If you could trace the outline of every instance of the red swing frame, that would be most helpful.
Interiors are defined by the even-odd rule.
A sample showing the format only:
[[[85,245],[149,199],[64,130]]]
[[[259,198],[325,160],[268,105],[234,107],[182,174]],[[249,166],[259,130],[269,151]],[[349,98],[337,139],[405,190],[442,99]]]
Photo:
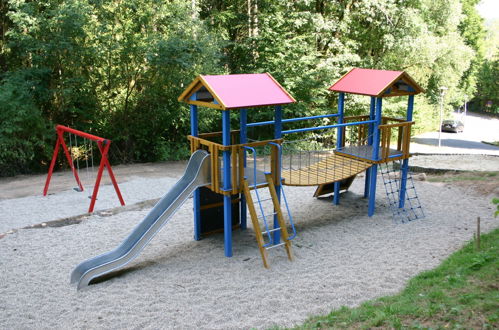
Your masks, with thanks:
[[[57,140],[48,173],[43,193],[43,196],[46,196],[48,191],[49,186],[55,164],[59,152],[59,148],[61,145],[65,155],[80,190],[83,191],[84,189],[74,165],[63,136],[64,132],[74,134],[83,138],[91,140],[96,142],[101,154],[101,159],[88,211],[89,213],[93,212],[104,168],[106,167],[119,200],[123,207],[125,204],[110,164],[107,157],[111,142],[111,140],[106,139],[61,125],[56,125]]]

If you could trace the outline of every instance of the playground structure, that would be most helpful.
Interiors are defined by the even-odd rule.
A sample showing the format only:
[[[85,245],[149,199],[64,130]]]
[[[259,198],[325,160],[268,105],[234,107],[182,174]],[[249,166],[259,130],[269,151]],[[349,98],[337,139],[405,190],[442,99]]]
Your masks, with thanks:
[[[90,150],[91,165],[93,169],[93,150],[91,142],[96,142],[101,155],[101,159],[98,170],[94,187],[92,192],[90,204],[88,211],[89,213],[93,212],[99,189],[104,167],[106,168],[110,177],[120,203],[123,207],[125,204],[110,164],[107,156],[112,141],[106,139],[61,125],[56,126],[57,139],[43,192],[43,196],[47,195],[53,171],[59,152],[59,148],[62,148],[78,187],[74,189],[79,192],[84,192],[84,187],[79,176],[79,161],[80,155],[72,155],[75,153],[73,149],[78,149],[77,138],[78,136],[85,140],[89,141],[88,146],[86,142],[79,146]],[[64,138],[64,132],[69,135],[70,148],[69,150]],[[88,161],[89,155],[84,155],[87,172],[89,167]],[[77,163],[76,169],[74,163],[75,159]],[[75,141],[75,146],[72,145],[73,139]],[[75,136],[72,140],[71,136]],[[89,150],[84,150],[85,153]]]
[[[340,190],[346,190],[356,174],[366,171],[364,197],[369,198],[368,215],[374,215],[378,167],[384,167],[383,178],[390,205],[402,223],[424,217],[408,169],[409,152],[414,96],[423,91],[405,72],[361,69],[352,69],[329,89],[339,93],[337,113],[297,118],[283,119],[282,105],[294,103],[294,98],[269,74],[250,74],[198,76],[179,97],[179,101],[190,104],[191,133],[188,137],[192,154],[183,178],[160,201],[117,249],[81,263],[72,273],[71,282],[78,283],[78,288],[86,286],[92,279],[124,266],[133,259],[188,197],[193,193],[194,215],[194,240],[215,231],[223,231],[225,256],[232,257],[232,231],[234,227],[246,228],[249,212],[264,266],[269,267],[267,250],[284,245],[289,259],[293,259],[291,241],[296,235],[292,217],[288,207],[283,185],[304,186],[318,186],[315,196],[334,192],[333,203],[340,204]],[[328,129],[336,129],[335,149],[300,152],[288,147],[284,135]],[[198,133],[198,106],[222,111],[222,132]],[[365,95],[371,98],[369,115],[344,117],[345,93]],[[382,98],[392,96],[408,96],[407,115],[405,119],[382,117]],[[247,123],[249,109],[273,106],[273,121]],[[274,138],[261,141],[249,141],[247,128],[272,125]],[[288,123],[326,118],[337,122],[329,125],[284,130],[282,126]],[[239,129],[231,130],[231,113],[234,109],[239,111]],[[261,191],[268,188],[269,198],[261,198]],[[399,161],[399,166],[384,166]],[[281,199],[287,212],[282,211]],[[270,205],[264,206],[265,201],[270,201]]]

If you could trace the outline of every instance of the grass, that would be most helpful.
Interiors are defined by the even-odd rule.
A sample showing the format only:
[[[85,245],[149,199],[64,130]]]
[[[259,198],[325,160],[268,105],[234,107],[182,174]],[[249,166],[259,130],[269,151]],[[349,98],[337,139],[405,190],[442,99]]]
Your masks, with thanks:
[[[481,250],[477,251],[473,241],[447,258],[438,268],[422,273],[410,280],[406,288],[398,295],[385,297],[366,302],[356,308],[343,307],[325,316],[313,317],[295,329],[335,329],[339,328],[370,329],[376,328],[417,329],[499,329],[499,229],[481,237]]]
[[[427,180],[430,182],[451,182],[472,181],[488,181],[492,179],[496,179],[499,180],[499,172],[488,172],[471,171],[467,172],[437,175],[433,175],[429,176]]]
[[[482,141],[482,143],[489,144],[489,145],[498,146],[499,148],[499,141],[494,141],[490,142],[486,141]]]

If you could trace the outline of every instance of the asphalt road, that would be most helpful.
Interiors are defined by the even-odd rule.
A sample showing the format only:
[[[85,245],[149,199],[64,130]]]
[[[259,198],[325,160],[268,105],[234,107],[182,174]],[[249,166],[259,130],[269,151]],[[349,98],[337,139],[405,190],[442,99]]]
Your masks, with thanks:
[[[460,120],[464,122],[465,128],[463,133],[457,133],[441,132],[441,147],[438,147],[439,132],[429,132],[413,137],[411,145],[411,152],[416,153],[443,153],[466,154],[476,154],[499,155],[499,147],[483,143],[482,141],[492,142],[493,141],[499,141],[499,119],[484,116],[476,114],[469,113],[466,117]],[[454,114],[456,119],[461,117],[457,114]]]

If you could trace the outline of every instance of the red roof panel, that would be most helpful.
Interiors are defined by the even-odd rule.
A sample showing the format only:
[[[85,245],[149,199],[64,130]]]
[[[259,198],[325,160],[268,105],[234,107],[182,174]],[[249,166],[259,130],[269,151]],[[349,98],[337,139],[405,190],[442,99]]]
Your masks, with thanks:
[[[243,74],[221,75],[209,75],[201,76],[201,79],[209,86],[206,86],[223,105],[226,109],[235,108],[253,107],[271,105],[277,105],[294,103],[295,101],[274,79],[271,75],[267,73],[261,74]]]
[[[407,79],[411,81],[411,86],[418,92],[423,91],[420,87],[412,81],[412,80],[404,71],[394,71],[370,69],[354,68],[329,88],[329,90],[333,91],[373,96],[381,96],[381,93],[392,85],[403,76]]]

